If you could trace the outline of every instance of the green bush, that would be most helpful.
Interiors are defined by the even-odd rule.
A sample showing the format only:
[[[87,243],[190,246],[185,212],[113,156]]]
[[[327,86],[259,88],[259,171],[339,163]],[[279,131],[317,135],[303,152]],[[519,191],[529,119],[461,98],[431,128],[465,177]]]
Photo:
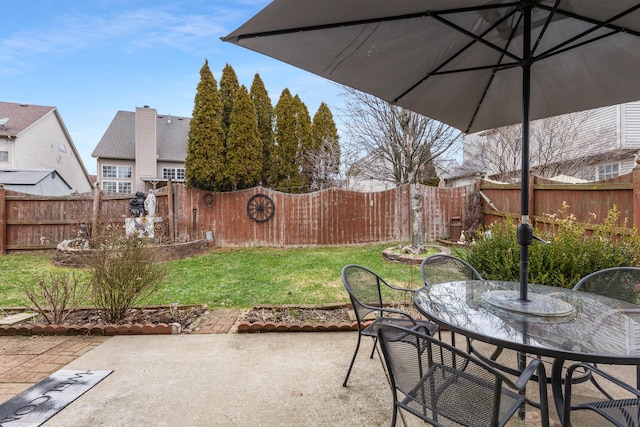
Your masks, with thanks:
[[[551,243],[545,244],[535,241],[529,248],[529,282],[567,288],[573,287],[581,278],[592,272],[606,268],[622,266],[636,266],[640,264],[640,238],[635,227],[630,230],[616,226],[620,213],[615,206],[609,211],[607,216],[601,224],[579,224],[573,215],[567,213],[568,206],[564,203],[558,214],[548,216],[553,226],[543,229],[535,228],[534,233]],[[516,240],[516,231],[517,225],[514,220],[508,219],[503,222],[497,222],[483,228],[477,232],[470,250],[458,251],[456,254],[474,266],[485,279],[519,281],[520,247]]]

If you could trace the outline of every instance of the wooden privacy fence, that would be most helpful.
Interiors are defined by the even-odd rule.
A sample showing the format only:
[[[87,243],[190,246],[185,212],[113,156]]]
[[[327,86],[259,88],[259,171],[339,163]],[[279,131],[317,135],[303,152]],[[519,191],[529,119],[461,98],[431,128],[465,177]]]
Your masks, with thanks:
[[[173,184],[156,191],[156,215],[162,218],[156,229],[156,238],[165,241],[178,241],[183,242],[204,239],[219,247],[273,246],[280,247],[327,245],[349,245],[373,243],[410,241],[411,237],[410,186],[406,185],[381,192],[367,193],[348,191],[335,188],[313,193],[296,195],[283,193],[259,187],[235,192],[219,193],[188,188],[181,184]],[[0,189],[0,253],[22,250],[52,249],[63,240],[70,240],[84,233],[93,234],[110,229],[124,228],[125,218],[129,217],[129,202],[133,196],[106,195],[98,190],[93,194],[57,197],[30,196]],[[422,220],[425,241],[449,238],[451,218],[465,222],[467,202],[473,187],[435,188],[419,185],[417,191],[423,201]],[[255,221],[247,213],[247,203],[255,195],[262,195],[274,206],[273,215],[265,221]]]
[[[559,214],[564,203],[568,205],[567,213],[575,216],[576,220],[590,228],[589,224],[601,224],[607,216],[608,212],[615,206],[620,213],[617,225],[624,228],[619,232],[628,232],[634,225],[640,228],[640,169],[636,168],[631,173],[604,181],[572,184],[561,183],[531,175],[529,182],[529,213],[532,223],[542,226],[550,225],[552,221],[549,215]],[[520,183],[510,184],[496,183],[480,179],[476,184],[476,188],[483,197],[483,220],[486,225],[508,217],[520,219]]]

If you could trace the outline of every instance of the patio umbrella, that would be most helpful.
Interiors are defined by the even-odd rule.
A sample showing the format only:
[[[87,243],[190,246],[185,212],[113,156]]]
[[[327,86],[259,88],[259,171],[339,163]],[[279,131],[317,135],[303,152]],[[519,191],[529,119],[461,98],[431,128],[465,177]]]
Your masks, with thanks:
[[[640,1],[634,0],[348,0],[275,0],[238,29],[222,39],[261,53],[437,120],[469,133],[518,123],[522,124],[522,162],[521,220],[517,235],[520,246],[520,302],[527,302],[528,248],[533,238],[529,218],[529,121],[537,119],[640,99]]]

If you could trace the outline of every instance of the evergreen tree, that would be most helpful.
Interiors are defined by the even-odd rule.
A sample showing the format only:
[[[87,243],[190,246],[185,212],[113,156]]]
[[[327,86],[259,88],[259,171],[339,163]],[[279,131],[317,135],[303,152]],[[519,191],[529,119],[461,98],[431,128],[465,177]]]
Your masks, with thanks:
[[[224,143],[225,157],[228,150],[227,146],[229,146],[228,135],[230,124],[230,118],[231,114],[239,87],[239,83],[234,69],[227,63],[223,69],[220,81],[220,96],[222,104],[222,110],[221,114],[222,126],[224,133]],[[225,169],[223,172],[225,179],[222,188],[223,191],[229,191],[232,187],[231,183],[226,179],[229,175],[226,170],[227,165],[225,162]]]
[[[259,75],[256,72],[250,91],[250,95],[255,107],[257,122],[258,126],[258,130],[262,144],[262,168],[260,181],[263,186],[270,186],[271,154],[274,145],[273,134],[273,129],[274,113],[272,104],[264,84]]]
[[[256,117],[254,105],[245,86],[243,85],[237,90],[235,101],[229,119],[229,128],[227,133],[226,160],[226,177],[230,183],[232,190],[254,187],[259,181],[262,169],[262,143],[258,129],[258,122]]]
[[[313,118],[312,127],[312,145],[311,150],[307,153],[305,161],[311,174],[311,190],[317,190],[327,188],[336,184],[334,178],[338,176],[340,163],[340,152],[339,138],[336,125],[334,121],[333,116],[328,106],[322,102]]]
[[[200,71],[200,79],[194,101],[194,107],[189,129],[187,153],[185,161],[185,179],[188,186],[209,190],[218,190],[224,177],[224,134],[221,119],[222,105],[217,87],[217,83],[208,65],[208,60],[206,60]]]
[[[292,106],[295,117],[295,129],[294,133],[297,144],[297,149],[295,159],[298,169],[298,175],[291,179],[294,188],[298,188],[294,192],[302,192],[309,191],[312,180],[312,174],[310,168],[305,159],[308,153],[313,150],[313,142],[311,130],[311,120],[310,115],[306,106],[301,100],[298,95],[295,95]]]
[[[239,88],[239,83],[234,69],[227,63],[223,69],[220,81],[220,96],[222,103],[222,123],[225,133],[229,127],[230,116],[236,96],[236,93]]]
[[[299,172],[296,156],[298,152],[298,141],[296,137],[296,116],[294,108],[294,99],[289,90],[285,87],[274,109],[275,119],[274,144],[274,149],[272,155],[272,166],[271,171],[272,183],[272,187],[280,191],[290,192],[300,190],[294,187],[300,185]]]

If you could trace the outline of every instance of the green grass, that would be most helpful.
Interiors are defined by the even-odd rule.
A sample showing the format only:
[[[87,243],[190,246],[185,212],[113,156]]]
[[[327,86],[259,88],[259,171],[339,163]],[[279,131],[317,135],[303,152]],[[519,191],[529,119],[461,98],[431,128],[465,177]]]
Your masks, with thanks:
[[[341,302],[348,302],[348,296],[341,282],[340,273],[345,264],[358,264],[372,269],[393,285],[417,289],[422,286],[419,267],[396,264],[383,260],[382,250],[393,244],[363,246],[302,248],[288,249],[262,248],[215,250],[201,256],[166,263],[169,273],[158,292],[145,302],[149,304],[169,304],[177,301],[181,304],[207,304],[211,307],[249,307],[259,304],[317,304]],[[8,255],[0,257],[0,306],[17,306],[28,305],[28,300],[22,288],[39,273],[49,270],[65,270],[52,266],[50,257],[39,255]],[[79,274],[87,274],[80,269]]]

